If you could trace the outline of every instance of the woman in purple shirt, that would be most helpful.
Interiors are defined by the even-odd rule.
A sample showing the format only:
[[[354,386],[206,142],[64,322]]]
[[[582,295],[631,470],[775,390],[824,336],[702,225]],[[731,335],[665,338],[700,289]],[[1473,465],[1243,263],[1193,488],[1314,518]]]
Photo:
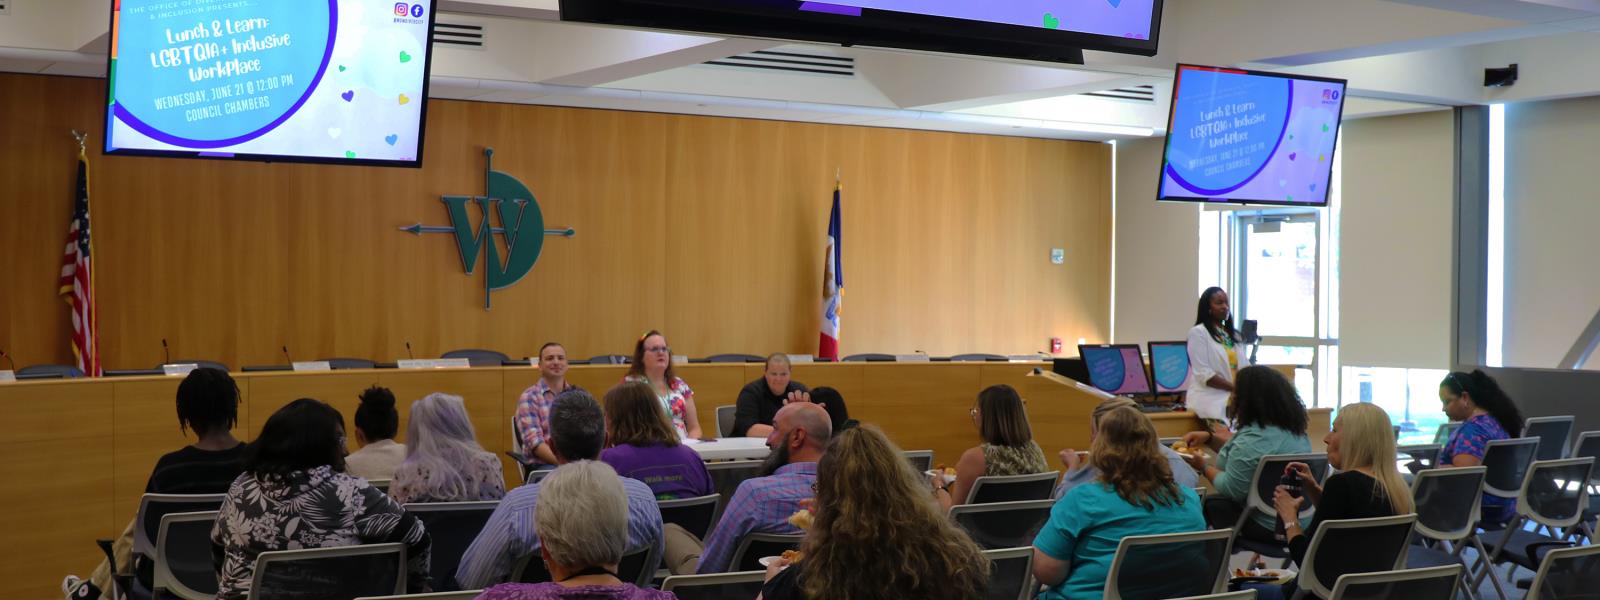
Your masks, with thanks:
[[[1481,370],[1476,370],[1471,373],[1450,372],[1440,384],[1439,395],[1448,419],[1463,423],[1451,436],[1439,454],[1437,462],[1440,467],[1465,467],[1482,465],[1488,442],[1521,437],[1523,418],[1517,407],[1492,378]],[[1502,498],[1485,493],[1481,505],[1481,521],[1493,523],[1505,523],[1515,514],[1515,500]]]
[[[614,468],[620,476],[635,479],[646,484],[659,499],[689,498],[712,494],[713,490],[710,476],[698,453],[682,444],[654,392],[647,383],[627,382],[610,389],[604,396],[603,405],[609,446],[601,453],[601,460]]]

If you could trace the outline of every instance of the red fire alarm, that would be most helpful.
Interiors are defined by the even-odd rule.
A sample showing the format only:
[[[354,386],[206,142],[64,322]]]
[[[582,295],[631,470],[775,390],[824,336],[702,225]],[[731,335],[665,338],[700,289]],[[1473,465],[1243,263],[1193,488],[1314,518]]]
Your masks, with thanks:
[[[1049,343],[1050,353],[1054,355],[1062,352],[1063,343],[1061,338],[1057,337],[1051,337]]]

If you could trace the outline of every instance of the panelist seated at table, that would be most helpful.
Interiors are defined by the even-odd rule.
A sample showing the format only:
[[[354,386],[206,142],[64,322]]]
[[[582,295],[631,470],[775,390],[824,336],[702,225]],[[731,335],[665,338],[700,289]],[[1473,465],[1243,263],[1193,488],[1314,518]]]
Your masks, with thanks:
[[[734,424],[729,435],[736,437],[751,437],[766,438],[772,431],[773,419],[778,411],[786,404],[793,401],[810,400],[804,396],[810,392],[805,385],[791,380],[791,362],[786,354],[775,353],[767,357],[763,376],[745,385],[738,394]]]
[[[672,363],[671,349],[664,334],[652,329],[636,342],[630,367],[624,381],[634,381],[646,383],[651,387],[661,404],[664,411],[669,415],[680,438],[702,438],[692,389],[684,381],[676,376]]]
[[[975,404],[969,413],[983,441],[981,445],[967,450],[961,456],[956,466],[956,476],[953,481],[938,472],[929,477],[936,496],[944,509],[964,503],[977,478],[983,476],[1009,476],[1042,473],[1050,470],[1043,451],[1034,440],[1021,398],[1012,386],[1001,384],[985,388],[979,395]]]
[[[701,455],[680,441],[649,386],[638,382],[618,384],[605,394],[603,403],[608,447],[601,454],[601,460],[615,469],[619,475],[645,483],[658,499],[674,499],[704,496],[713,493],[713,483]]]
[[[517,404],[514,425],[515,432],[521,439],[524,455],[520,460],[536,469],[552,469],[557,462],[548,442],[551,437],[550,415],[551,408],[557,396],[569,390],[583,390],[578,386],[567,382],[564,377],[569,367],[564,347],[558,342],[547,342],[539,349],[538,362],[540,380],[521,394]]]

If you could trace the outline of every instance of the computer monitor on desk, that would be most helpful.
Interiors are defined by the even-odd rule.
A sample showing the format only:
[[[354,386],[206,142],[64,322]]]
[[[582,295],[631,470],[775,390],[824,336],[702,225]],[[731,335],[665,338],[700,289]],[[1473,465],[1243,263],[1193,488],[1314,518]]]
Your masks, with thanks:
[[[1111,394],[1135,397],[1147,397],[1152,395],[1151,383],[1144,365],[1144,361],[1140,346],[1133,344],[1116,344],[1112,345],[1079,345],[1080,354],[1088,373],[1089,383],[1096,388]]]
[[[1180,394],[1186,391],[1189,378],[1189,360],[1186,341],[1168,341],[1164,342],[1152,341],[1148,345],[1152,379],[1157,394]]]

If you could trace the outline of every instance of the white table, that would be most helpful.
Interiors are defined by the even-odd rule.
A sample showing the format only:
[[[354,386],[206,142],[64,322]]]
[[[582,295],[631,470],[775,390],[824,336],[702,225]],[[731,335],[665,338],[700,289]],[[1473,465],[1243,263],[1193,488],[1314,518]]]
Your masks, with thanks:
[[[766,445],[766,440],[761,438],[737,437],[735,438],[722,438],[709,442],[694,440],[688,440],[684,442],[688,447],[696,451],[705,461],[765,459],[770,453],[770,449]]]

